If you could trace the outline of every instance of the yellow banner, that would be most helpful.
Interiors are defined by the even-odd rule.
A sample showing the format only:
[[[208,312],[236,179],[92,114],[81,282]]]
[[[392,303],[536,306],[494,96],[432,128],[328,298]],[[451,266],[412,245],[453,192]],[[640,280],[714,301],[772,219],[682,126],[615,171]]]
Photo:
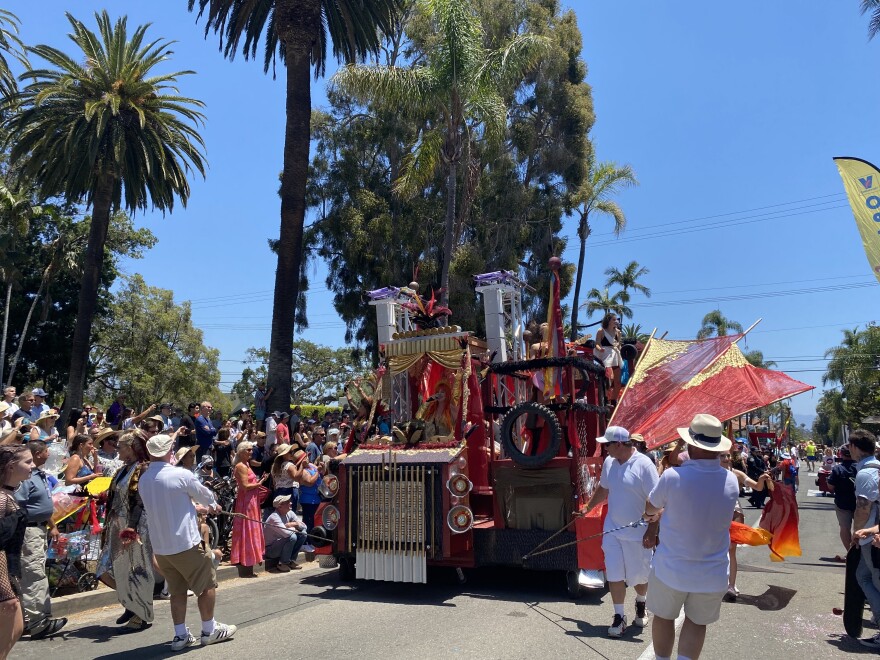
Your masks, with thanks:
[[[863,246],[874,276],[880,281],[880,171],[869,162],[857,158],[839,157],[834,159],[840,173],[862,240]]]

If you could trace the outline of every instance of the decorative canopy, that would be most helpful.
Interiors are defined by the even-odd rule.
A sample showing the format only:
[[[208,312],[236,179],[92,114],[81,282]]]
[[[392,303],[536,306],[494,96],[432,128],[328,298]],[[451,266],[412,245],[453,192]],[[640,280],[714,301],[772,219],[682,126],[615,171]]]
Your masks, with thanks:
[[[461,366],[462,352],[462,340],[466,341],[469,333],[463,332],[456,326],[450,326],[448,332],[440,333],[444,328],[395,334],[395,339],[384,346],[385,354],[391,375],[395,375],[408,370],[426,356],[432,360],[449,369],[457,369]]]
[[[812,389],[810,385],[794,380],[782,372],[757,368],[748,363],[736,343],[743,335],[739,334],[707,339],[686,341],[651,339],[645,349],[610,422],[643,435],[649,448],[654,448],[678,438],[676,428],[686,426],[697,413],[707,413],[725,421],[758,408]]]

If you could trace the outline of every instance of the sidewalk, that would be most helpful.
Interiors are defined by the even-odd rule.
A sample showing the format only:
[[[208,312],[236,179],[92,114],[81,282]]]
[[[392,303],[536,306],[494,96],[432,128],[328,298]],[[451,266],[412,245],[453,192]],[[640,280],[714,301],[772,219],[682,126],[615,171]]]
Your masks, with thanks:
[[[72,615],[94,609],[119,605],[115,590],[100,584],[97,590],[52,598],[52,615],[58,617],[68,617]],[[238,578],[238,570],[236,566],[227,564],[218,567],[217,572],[218,583]],[[263,564],[254,567],[254,572],[266,578],[282,577],[290,574],[271,574],[266,572]],[[319,567],[317,561],[300,561],[300,565],[304,568],[300,573]]]

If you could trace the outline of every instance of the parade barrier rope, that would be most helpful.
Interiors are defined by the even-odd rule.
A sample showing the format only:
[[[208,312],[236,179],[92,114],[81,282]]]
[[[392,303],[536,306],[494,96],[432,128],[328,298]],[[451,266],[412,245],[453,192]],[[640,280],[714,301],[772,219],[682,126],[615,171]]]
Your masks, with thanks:
[[[648,522],[641,518],[639,520],[602,532],[543,550],[538,551],[537,549],[544,545],[555,536],[562,532],[565,528],[557,532],[534,549],[534,550],[523,556],[522,560],[525,561],[535,556],[539,556],[545,554],[568,547],[573,546],[585,541],[604,536],[604,535],[629,528],[635,528],[648,525]]]

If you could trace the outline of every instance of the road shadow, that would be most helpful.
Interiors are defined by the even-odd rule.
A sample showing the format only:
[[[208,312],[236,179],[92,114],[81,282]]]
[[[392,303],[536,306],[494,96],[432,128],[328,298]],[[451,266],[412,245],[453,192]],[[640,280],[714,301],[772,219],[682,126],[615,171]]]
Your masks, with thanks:
[[[867,654],[876,655],[876,650],[868,648],[860,644],[858,640],[845,634],[840,634],[831,636],[826,641],[831,646],[846,654]]]
[[[103,643],[111,641],[118,638],[132,636],[142,631],[131,629],[123,626],[91,625],[68,631],[66,629],[63,634],[65,640],[72,638],[85,639],[95,643]],[[145,630],[153,626],[149,625]]]
[[[458,596],[465,596],[469,598],[521,604],[525,602],[557,603],[572,601],[566,592],[565,574],[561,572],[545,572],[500,568],[482,568],[467,573],[466,583],[459,582],[454,571],[450,569],[429,569],[428,584],[393,583],[364,580],[340,582],[337,571],[328,571],[306,576],[301,580],[301,584],[316,587],[314,591],[303,593],[303,597],[321,599],[449,607],[455,607],[451,600]]]
[[[792,589],[773,585],[769,585],[767,590],[763,594],[756,596],[741,593],[737,598],[735,604],[751,605],[762,611],[779,611],[787,607],[797,591]]]

